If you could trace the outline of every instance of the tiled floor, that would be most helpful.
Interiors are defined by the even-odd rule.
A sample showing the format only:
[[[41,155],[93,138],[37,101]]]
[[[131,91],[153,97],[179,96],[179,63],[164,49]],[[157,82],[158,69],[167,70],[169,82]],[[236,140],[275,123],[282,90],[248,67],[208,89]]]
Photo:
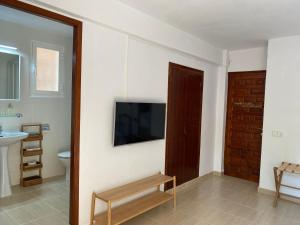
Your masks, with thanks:
[[[272,208],[273,197],[266,195],[257,193],[257,184],[230,177],[225,177],[212,176],[190,187],[183,192],[178,192],[178,202],[177,209],[173,211],[172,204],[164,205],[145,214],[131,221],[126,223],[126,225],[300,225],[300,205],[294,204],[280,199],[278,208]]]
[[[69,185],[63,178],[53,181],[44,183],[44,184],[27,188],[15,187],[13,189],[13,195],[9,197],[0,199],[0,225],[68,225],[69,193]]]
[[[125,225],[300,225],[300,205],[281,200],[277,209],[272,207],[272,196],[257,193],[257,184],[230,177],[225,177],[211,176],[203,180],[178,193],[178,203],[176,211],[172,208],[172,204],[166,204],[130,221]],[[68,225],[68,208],[69,188],[65,181],[63,179],[46,183],[42,185],[24,189],[15,187],[13,196],[4,199],[0,199],[0,225]]]

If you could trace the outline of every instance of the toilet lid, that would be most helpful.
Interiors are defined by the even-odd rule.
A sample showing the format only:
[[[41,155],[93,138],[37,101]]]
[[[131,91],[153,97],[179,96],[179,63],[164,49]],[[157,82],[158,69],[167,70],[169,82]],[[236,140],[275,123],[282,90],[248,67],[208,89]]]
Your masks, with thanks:
[[[58,154],[58,157],[61,158],[70,158],[71,156],[71,152],[69,151],[64,151],[66,152],[62,152]]]

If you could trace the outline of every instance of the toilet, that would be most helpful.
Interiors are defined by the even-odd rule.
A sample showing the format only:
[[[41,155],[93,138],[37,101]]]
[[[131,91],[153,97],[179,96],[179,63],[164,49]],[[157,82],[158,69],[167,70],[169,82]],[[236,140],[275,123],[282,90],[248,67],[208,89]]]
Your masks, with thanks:
[[[70,164],[71,152],[69,151],[65,151],[63,152],[58,153],[58,157],[59,159],[62,163],[66,169],[66,173],[65,177],[68,182],[70,179]]]

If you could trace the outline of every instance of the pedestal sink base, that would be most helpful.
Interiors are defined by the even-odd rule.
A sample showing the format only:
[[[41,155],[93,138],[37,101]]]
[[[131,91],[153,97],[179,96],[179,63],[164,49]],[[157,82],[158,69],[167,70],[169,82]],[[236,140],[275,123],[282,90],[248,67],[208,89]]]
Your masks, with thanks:
[[[23,139],[27,138],[29,134],[24,132],[16,132],[11,131],[7,132],[0,132],[0,198],[6,197],[11,195],[11,190],[9,174],[8,167],[8,151],[9,145],[16,143]]]
[[[8,146],[0,146],[0,198],[6,197],[11,195],[11,189],[9,176],[8,169]]]

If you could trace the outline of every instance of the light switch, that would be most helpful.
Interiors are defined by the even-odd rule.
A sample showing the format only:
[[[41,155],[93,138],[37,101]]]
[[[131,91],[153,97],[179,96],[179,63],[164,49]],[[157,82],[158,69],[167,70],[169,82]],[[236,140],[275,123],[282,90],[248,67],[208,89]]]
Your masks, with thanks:
[[[45,131],[50,131],[50,125],[48,124],[42,124],[42,130]]]
[[[279,130],[273,130],[272,132],[272,136],[278,138],[284,137],[283,136],[283,132]]]

